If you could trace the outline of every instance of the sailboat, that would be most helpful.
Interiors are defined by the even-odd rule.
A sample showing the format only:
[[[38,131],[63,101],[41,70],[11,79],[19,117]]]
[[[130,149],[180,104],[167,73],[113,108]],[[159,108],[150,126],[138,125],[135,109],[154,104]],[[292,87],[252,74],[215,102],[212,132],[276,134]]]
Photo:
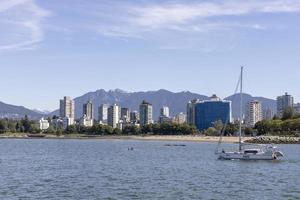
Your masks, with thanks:
[[[229,160],[275,160],[281,158],[279,157],[283,157],[283,152],[279,151],[277,147],[273,145],[259,145],[247,144],[243,143],[242,139],[242,135],[243,103],[243,72],[244,68],[242,66],[241,68],[241,72],[239,84],[240,84],[240,110],[239,131],[239,145],[238,150],[232,151],[227,151],[223,149],[222,151],[219,151],[219,147],[221,144],[224,131],[221,135],[219,143],[215,153],[218,157],[218,159]],[[224,129],[222,130],[225,130],[225,126]]]

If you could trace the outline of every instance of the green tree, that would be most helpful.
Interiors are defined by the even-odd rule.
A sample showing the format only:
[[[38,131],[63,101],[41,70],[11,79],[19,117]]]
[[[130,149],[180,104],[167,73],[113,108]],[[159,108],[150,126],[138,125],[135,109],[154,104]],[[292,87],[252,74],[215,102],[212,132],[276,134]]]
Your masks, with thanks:
[[[282,117],[282,120],[292,119],[294,114],[294,109],[291,107],[289,107],[285,109],[284,110]]]
[[[153,133],[152,129],[152,125],[150,124],[146,125],[145,125],[141,127],[141,133],[144,134]]]
[[[213,123],[214,127],[217,131],[218,133],[222,133],[221,132],[223,128],[223,124],[222,120],[219,120]]]
[[[135,135],[139,134],[139,128],[137,126],[133,125],[127,125],[129,126],[125,126],[122,131],[123,134],[126,135]]]
[[[117,128],[116,127],[113,131],[113,134],[116,135],[121,135],[122,133],[121,129]]]
[[[2,134],[6,132],[7,130],[7,124],[6,120],[1,119],[0,122],[0,133]]]
[[[208,129],[204,131],[204,134],[208,136],[218,136],[219,135],[219,131],[214,128],[215,127],[212,127],[208,128]]]
[[[238,131],[239,129],[237,124],[232,123],[228,123],[225,129],[225,134],[223,135],[235,135]]]
[[[47,134],[52,134],[56,133],[56,130],[55,129],[51,124],[48,129],[46,131]]]
[[[69,125],[65,131],[67,134],[76,134],[77,133],[77,129],[75,125],[70,125],[70,127]]]
[[[27,115],[25,115],[25,118],[21,120],[22,126],[24,127],[24,131],[25,133],[29,133],[33,130],[31,128],[31,124],[30,120],[29,120]]]
[[[253,129],[249,127],[246,127],[244,130],[245,137],[246,136],[252,136],[253,134]]]

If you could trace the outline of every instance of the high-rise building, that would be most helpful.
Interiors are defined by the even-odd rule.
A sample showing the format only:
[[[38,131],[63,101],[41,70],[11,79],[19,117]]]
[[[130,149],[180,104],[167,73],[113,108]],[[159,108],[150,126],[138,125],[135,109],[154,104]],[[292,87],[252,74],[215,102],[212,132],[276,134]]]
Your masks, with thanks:
[[[262,106],[261,102],[260,102],[256,100],[252,100],[247,103],[246,118],[246,122],[247,126],[254,127],[256,123],[262,120],[263,119]]]
[[[200,130],[204,130],[210,128],[208,127],[213,127],[215,122],[220,121],[224,124],[228,122],[231,122],[232,118],[231,119],[232,114],[231,107],[231,101],[222,100],[215,95],[213,95],[210,100],[197,102],[195,105],[195,123],[196,127]]]
[[[116,105],[118,104],[114,104],[108,108],[108,125],[114,128],[117,128],[118,126],[119,121],[120,119],[121,111],[120,106]]]
[[[91,119],[95,118],[93,116],[93,105],[91,101],[90,101],[85,104],[83,104],[83,115],[86,115],[86,118]]]
[[[185,114],[181,112],[182,113],[180,113],[175,116],[173,121],[176,123],[181,124],[185,123],[186,121],[186,114]]]
[[[278,96],[277,99],[277,113],[278,117],[282,117],[283,115],[284,110],[288,108],[293,108],[294,104],[294,100],[293,96],[292,96],[287,93],[284,93],[286,94],[282,96]]]
[[[133,112],[130,112],[130,122],[134,124],[140,123],[139,122],[139,112],[135,111],[131,111]]]
[[[189,125],[195,125],[195,108],[196,104],[200,102],[200,100],[196,99],[193,100],[189,102],[188,101],[187,108],[187,113],[186,120]]]
[[[82,118],[80,120],[80,124],[83,126],[89,127],[93,126],[94,123],[92,122],[94,122],[92,118],[87,117],[87,116],[85,113]]]
[[[300,113],[300,103],[297,103],[295,107],[296,112],[299,113]]]
[[[130,120],[130,112],[129,108],[123,108],[125,107],[121,108],[121,118],[123,121],[124,122],[129,122]]]
[[[274,115],[274,113],[272,109],[270,108],[266,108],[268,109],[264,109],[263,112],[263,119],[265,120],[269,120],[273,119]]]
[[[75,105],[74,100],[70,99],[72,98],[70,97],[65,96],[64,99],[60,100],[60,117],[62,118],[66,117],[75,119],[73,118],[75,118]]]
[[[100,124],[107,124],[108,116],[108,111],[109,105],[107,104],[102,104],[98,109],[98,119]]]
[[[75,114],[75,102],[71,98],[66,96],[64,99],[60,100],[60,117],[65,120],[64,121],[65,127],[74,124]]]
[[[165,106],[163,106],[160,110],[160,116],[169,117],[170,117],[169,112],[169,107]]]
[[[152,104],[149,103],[144,100],[140,106],[139,105],[140,121],[140,125],[142,126],[153,123],[153,108]]]

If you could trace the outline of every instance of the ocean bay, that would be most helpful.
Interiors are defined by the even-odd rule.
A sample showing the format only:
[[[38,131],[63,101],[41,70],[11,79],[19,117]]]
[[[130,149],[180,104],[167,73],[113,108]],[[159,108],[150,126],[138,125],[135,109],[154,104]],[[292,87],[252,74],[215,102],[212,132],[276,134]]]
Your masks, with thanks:
[[[300,199],[299,179],[300,171],[300,145],[278,145],[286,155],[281,161],[219,161],[214,154],[216,143],[207,143],[155,141],[113,140],[57,140],[45,139],[41,140],[29,139],[6,139],[0,141],[0,173],[1,177],[0,188],[0,199],[251,199]],[[235,144],[225,144],[230,149]]]

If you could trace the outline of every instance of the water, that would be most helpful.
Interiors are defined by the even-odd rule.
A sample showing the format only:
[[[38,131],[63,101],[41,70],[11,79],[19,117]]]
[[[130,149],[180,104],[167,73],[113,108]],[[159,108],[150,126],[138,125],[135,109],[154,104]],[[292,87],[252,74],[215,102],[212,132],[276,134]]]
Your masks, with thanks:
[[[66,200],[71,199],[151,199],[233,199],[300,199],[300,145],[280,145],[281,149],[286,155],[283,161],[218,161],[214,154],[216,144],[210,143],[168,142],[157,142],[109,140],[32,140],[0,140],[0,199],[62,199]],[[167,147],[163,145],[175,143],[188,145],[184,147]],[[133,147],[134,151],[128,151],[128,147]]]

